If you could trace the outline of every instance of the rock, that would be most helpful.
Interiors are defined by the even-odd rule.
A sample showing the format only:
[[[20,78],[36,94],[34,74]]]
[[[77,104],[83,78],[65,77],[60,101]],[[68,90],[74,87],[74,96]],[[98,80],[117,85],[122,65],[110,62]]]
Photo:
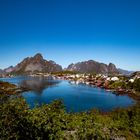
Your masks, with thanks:
[[[72,71],[76,71],[84,73],[98,73],[107,74],[118,73],[118,71],[115,65],[111,63],[109,65],[102,63],[97,62],[93,60],[91,60],[87,61],[81,62],[74,64],[73,63],[68,66],[67,70]]]
[[[108,73],[112,74],[117,73],[119,73],[116,67],[113,63],[109,63],[108,68]]]
[[[18,73],[26,73],[33,72],[31,73],[38,72],[55,72],[62,71],[62,67],[54,62],[55,61],[48,61],[42,58],[44,57],[39,53],[37,54],[33,57],[28,57],[26,58],[21,62],[15,66],[13,71],[11,72]]]

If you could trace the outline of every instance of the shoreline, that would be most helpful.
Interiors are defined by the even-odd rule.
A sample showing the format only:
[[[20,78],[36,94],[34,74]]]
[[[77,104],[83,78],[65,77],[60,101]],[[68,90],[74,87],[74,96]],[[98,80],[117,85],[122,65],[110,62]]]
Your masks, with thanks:
[[[109,88],[108,88],[102,85],[101,87],[101,85],[97,85],[96,82],[91,81],[93,82],[90,81],[90,83],[87,79],[87,82],[85,79],[84,83],[82,80],[82,82],[78,80],[72,79],[74,80],[63,77],[59,78],[61,77],[58,78],[56,75],[55,78],[55,79],[68,80],[66,81],[74,82],[76,85],[76,83],[81,84],[79,83],[84,84],[89,86],[93,86],[98,88],[105,89],[107,91],[109,91],[116,95],[126,95],[130,97],[136,101],[139,102],[140,100],[140,95],[138,95],[128,89],[117,89],[113,88],[115,89]],[[103,80],[102,82],[104,82]]]
[[[116,95],[126,95],[132,98],[137,101],[140,101],[140,95],[135,94],[134,91],[133,91],[129,89],[123,89],[113,88],[109,88],[109,86],[106,86],[102,85],[106,82],[104,80],[100,81],[102,82],[102,84],[98,84],[97,81],[89,79],[84,79],[84,78],[81,80],[73,78],[68,78],[64,77],[67,75],[59,76],[51,74],[48,75],[43,75],[39,76],[41,75],[34,76],[30,75],[26,75],[26,76],[33,77],[44,77],[46,78],[51,76],[53,79],[62,80],[66,80],[70,82],[73,82],[75,84],[84,84],[89,86],[93,86],[98,88],[105,89],[107,91],[109,91]],[[17,93],[25,92],[26,91],[30,91],[30,89],[26,89],[17,87],[17,91],[18,91]],[[4,77],[7,78],[12,78],[17,76],[12,76],[14,77]]]
[[[104,111],[100,109],[96,108],[92,108],[92,109],[86,111],[76,112],[66,112],[69,114],[75,114],[84,113],[88,113],[86,114],[93,112],[99,112],[99,114],[104,115],[109,115],[110,113],[120,109],[128,110],[126,109],[132,108],[138,105],[139,105],[140,101],[139,103],[139,99],[138,101],[136,97],[135,99],[134,96],[131,96],[131,98],[134,99],[135,103],[129,106],[125,107],[117,107],[113,109],[108,111]],[[28,91],[31,91],[27,89],[24,89],[20,88],[13,84],[6,82],[1,82],[0,80],[0,85],[1,83],[8,84],[8,85],[13,87],[14,88],[10,88],[5,92],[2,94],[4,95],[0,94],[2,95],[1,98],[3,95],[4,98],[4,96],[8,98],[13,95],[15,95],[15,96],[21,93]],[[116,92],[112,92],[113,91],[109,89],[113,94],[122,96],[125,95],[130,96],[129,94],[119,94]],[[98,88],[104,89],[105,88],[98,87],[94,85],[91,85]],[[10,93],[9,95],[9,91],[10,89]],[[12,95],[11,93],[12,91]],[[1,91],[0,92],[1,94]]]

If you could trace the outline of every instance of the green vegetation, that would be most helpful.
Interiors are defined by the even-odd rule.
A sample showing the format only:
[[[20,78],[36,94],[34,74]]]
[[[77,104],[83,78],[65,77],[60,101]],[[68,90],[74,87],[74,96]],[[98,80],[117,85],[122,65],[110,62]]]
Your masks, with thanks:
[[[31,110],[22,98],[10,100],[0,105],[0,133],[1,139],[5,140],[12,139],[55,139],[80,139],[78,140],[87,139],[106,139],[125,138],[129,140],[134,140],[140,138],[140,105],[126,109],[119,109],[108,114],[104,115],[96,111],[92,111],[87,113],[83,113],[69,114],[65,112],[63,105],[60,101],[56,101],[48,105],[44,105],[41,107],[37,107]]]
[[[113,111],[109,113],[102,113],[97,110],[93,110],[88,112],[78,113],[67,113],[62,102],[60,101],[54,101],[53,103],[32,109],[30,109],[23,98],[19,97],[15,98],[9,98],[0,103],[0,140],[19,139],[29,139],[40,140],[44,139],[51,140],[74,140],[72,139],[79,140],[89,140],[93,139],[98,140],[122,139],[131,140],[139,140],[140,136],[140,105],[138,102],[135,106],[125,109],[118,109]],[[4,94],[1,94],[1,102],[5,97],[10,92],[5,91]],[[6,83],[1,83],[5,86],[16,87],[7,83]]]
[[[13,84],[9,84],[8,82],[1,82],[0,80],[0,101],[2,97],[3,99],[5,96],[5,98],[9,95],[15,94],[15,90],[18,88],[14,85]]]
[[[139,92],[140,92],[140,79],[136,79],[132,85],[132,88]]]
[[[140,79],[135,79],[135,80],[132,84],[132,82],[121,80],[123,81],[110,81],[109,86],[110,89],[119,89],[120,88],[121,89],[130,90],[132,93],[137,95],[140,96]]]
[[[125,82],[119,81],[113,82],[115,81],[111,81],[109,84],[109,88],[114,89],[121,88],[126,89],[127,85],[126,86]]]

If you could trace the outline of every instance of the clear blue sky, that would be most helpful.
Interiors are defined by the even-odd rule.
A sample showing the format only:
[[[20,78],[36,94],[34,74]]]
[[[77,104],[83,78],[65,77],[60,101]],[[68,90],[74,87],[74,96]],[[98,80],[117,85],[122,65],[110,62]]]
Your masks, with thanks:
[[[64,67],[73,62],[76,62],[91,59],[101,62],[107,63],[111,62],[115,63],[117,67],[130,70],[140,70],[140,0],[0,0],[0,68],[4,68],[10,65],[15,65],[19,62],[24,58],[28,56],[32,56],[38,52],[42,53],[45,59],[51,59],[62,65]]]

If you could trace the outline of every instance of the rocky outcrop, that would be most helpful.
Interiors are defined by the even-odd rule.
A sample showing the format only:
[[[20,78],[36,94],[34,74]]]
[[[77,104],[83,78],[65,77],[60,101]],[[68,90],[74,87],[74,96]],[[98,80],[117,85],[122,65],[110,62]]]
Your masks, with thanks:
[[[97,62],[93,60],[89,60],[89,61],[80,62],[75,64],[70,64],[67,69],[67,70],[72,71],[76,71],[84,73],[98,73],[107,74],[111,74],[118,73],[118,71],[115,65],[111,63],[109,65],[102,63]]]
[[[54,62],[55,61],[48,61],[44,59],[43,58],[41,54],[39,53],[37,54],[33,57],[28,57],[26,58],[20,63],[15,66],[13,72],[18,73],[24,73],[33,72],[31,73],[38,72],[55,72],[62,71],[62,67]]]

